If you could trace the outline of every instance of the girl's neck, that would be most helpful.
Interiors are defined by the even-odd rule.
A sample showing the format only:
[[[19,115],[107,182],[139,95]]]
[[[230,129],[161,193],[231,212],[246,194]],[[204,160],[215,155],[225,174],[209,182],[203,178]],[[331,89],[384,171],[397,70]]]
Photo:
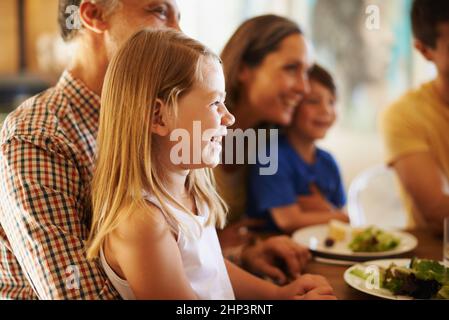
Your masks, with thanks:
[[[296,131],[291,129],[287,130],[287,139],[294,149],[301,157],[306,163],[311,164],[315,163],[316,157],[316,148],[315,141],[309,138],[305,137]]]
[[[172,196],[179,201],[186,198],[188,195],[186,184],[188,173],[189,175],[190,170],[180,168],[172,163],[170,159],[170,152],[166,151],[164,146],[158,146],[159,144],[155,143],[155,151],[159,155],[157,159],[158,165],[157,169],[165,189]]]

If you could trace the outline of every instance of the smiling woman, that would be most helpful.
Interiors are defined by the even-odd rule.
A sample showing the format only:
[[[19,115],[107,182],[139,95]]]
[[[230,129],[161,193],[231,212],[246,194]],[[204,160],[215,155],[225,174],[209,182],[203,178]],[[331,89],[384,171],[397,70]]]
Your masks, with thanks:
[[[307,73],[311,63],[310,50],[299,26],[294,22],[286,18],[274,15],[264,15],[247,20],[236,31],[224,47],[221,57],[223,61],[227,93],[226,104],[236,118],[236,124],[232,127],[244,130],[256,128],[264,124],[287,125],[291,122],[295,106],[300,102],[305,91],[308,90]],[[226,166],[222,165],[215,170],[218,187],[222,195],[230,206],[230,220],[234,222],[240,219],[246,212],[246,166]]]

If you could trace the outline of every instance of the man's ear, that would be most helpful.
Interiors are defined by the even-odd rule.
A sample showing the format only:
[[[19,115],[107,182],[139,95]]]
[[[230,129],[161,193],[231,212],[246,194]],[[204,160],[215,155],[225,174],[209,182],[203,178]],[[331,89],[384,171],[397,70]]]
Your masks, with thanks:
[[[168,135],[170,130],[169,131],[167,112],[167,104],[165,103],[161,100],[160,99],[156,99],[155,104],[152,109],[153,114],[152,117],[153,118],[151,128],[151,132],[160,136],[166,136]]]
[[[102,33],[109,27],[105,19],[104,8],[96,4],[89,1],[81,3],[79,11],[80,11],[80,18],[84,27],[96,33]]]
[[[433,50],[426,45],[421,41],[417,39],[415,39],[414,42],[414,46],[423,56],[426,60],[433,62]]]

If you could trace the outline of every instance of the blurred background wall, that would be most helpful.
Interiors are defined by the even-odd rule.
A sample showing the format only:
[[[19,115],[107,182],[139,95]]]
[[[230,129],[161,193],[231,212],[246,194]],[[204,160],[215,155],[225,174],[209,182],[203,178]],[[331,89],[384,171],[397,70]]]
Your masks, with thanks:
[[[182,16],[181,27],[187,34],[202,41],[217,52],[221,50],[227,40],[242,21],[250,17],[266,13],[273,13],[290,17],[299,23],[315,48],[317,62],[328,68],[336,78],[339,91],[339,108],[340,116],[338,122],[321,145],[334,153],[342,168],[346,186],[363,170],[382,161],[382,146],[377,129],[377,116],[380,111],[405,91],[434,76],[436,71],[413,50],[409,18],[410,0],[195,0],[178,0]],[[58,34],[57,17],[58,0],[0,0],[0,111],[3,117],[14,108],[30,93],[54,83],[70,57],[71,47],[61,41]],[[14,99],[5,102],[3,95],[16,95]]]

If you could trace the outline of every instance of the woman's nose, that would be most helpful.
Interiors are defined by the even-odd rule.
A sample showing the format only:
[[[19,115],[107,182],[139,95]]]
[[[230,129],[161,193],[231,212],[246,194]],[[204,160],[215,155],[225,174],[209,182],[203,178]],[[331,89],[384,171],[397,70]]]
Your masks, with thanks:
[[[306,75],[300,74],[302,75],[299,75],[297,80],[296,83],[295,90],[299,93],[303,95],[305,95],[309,93],[310,91],[310,85],[309,80],[307,75]]]

